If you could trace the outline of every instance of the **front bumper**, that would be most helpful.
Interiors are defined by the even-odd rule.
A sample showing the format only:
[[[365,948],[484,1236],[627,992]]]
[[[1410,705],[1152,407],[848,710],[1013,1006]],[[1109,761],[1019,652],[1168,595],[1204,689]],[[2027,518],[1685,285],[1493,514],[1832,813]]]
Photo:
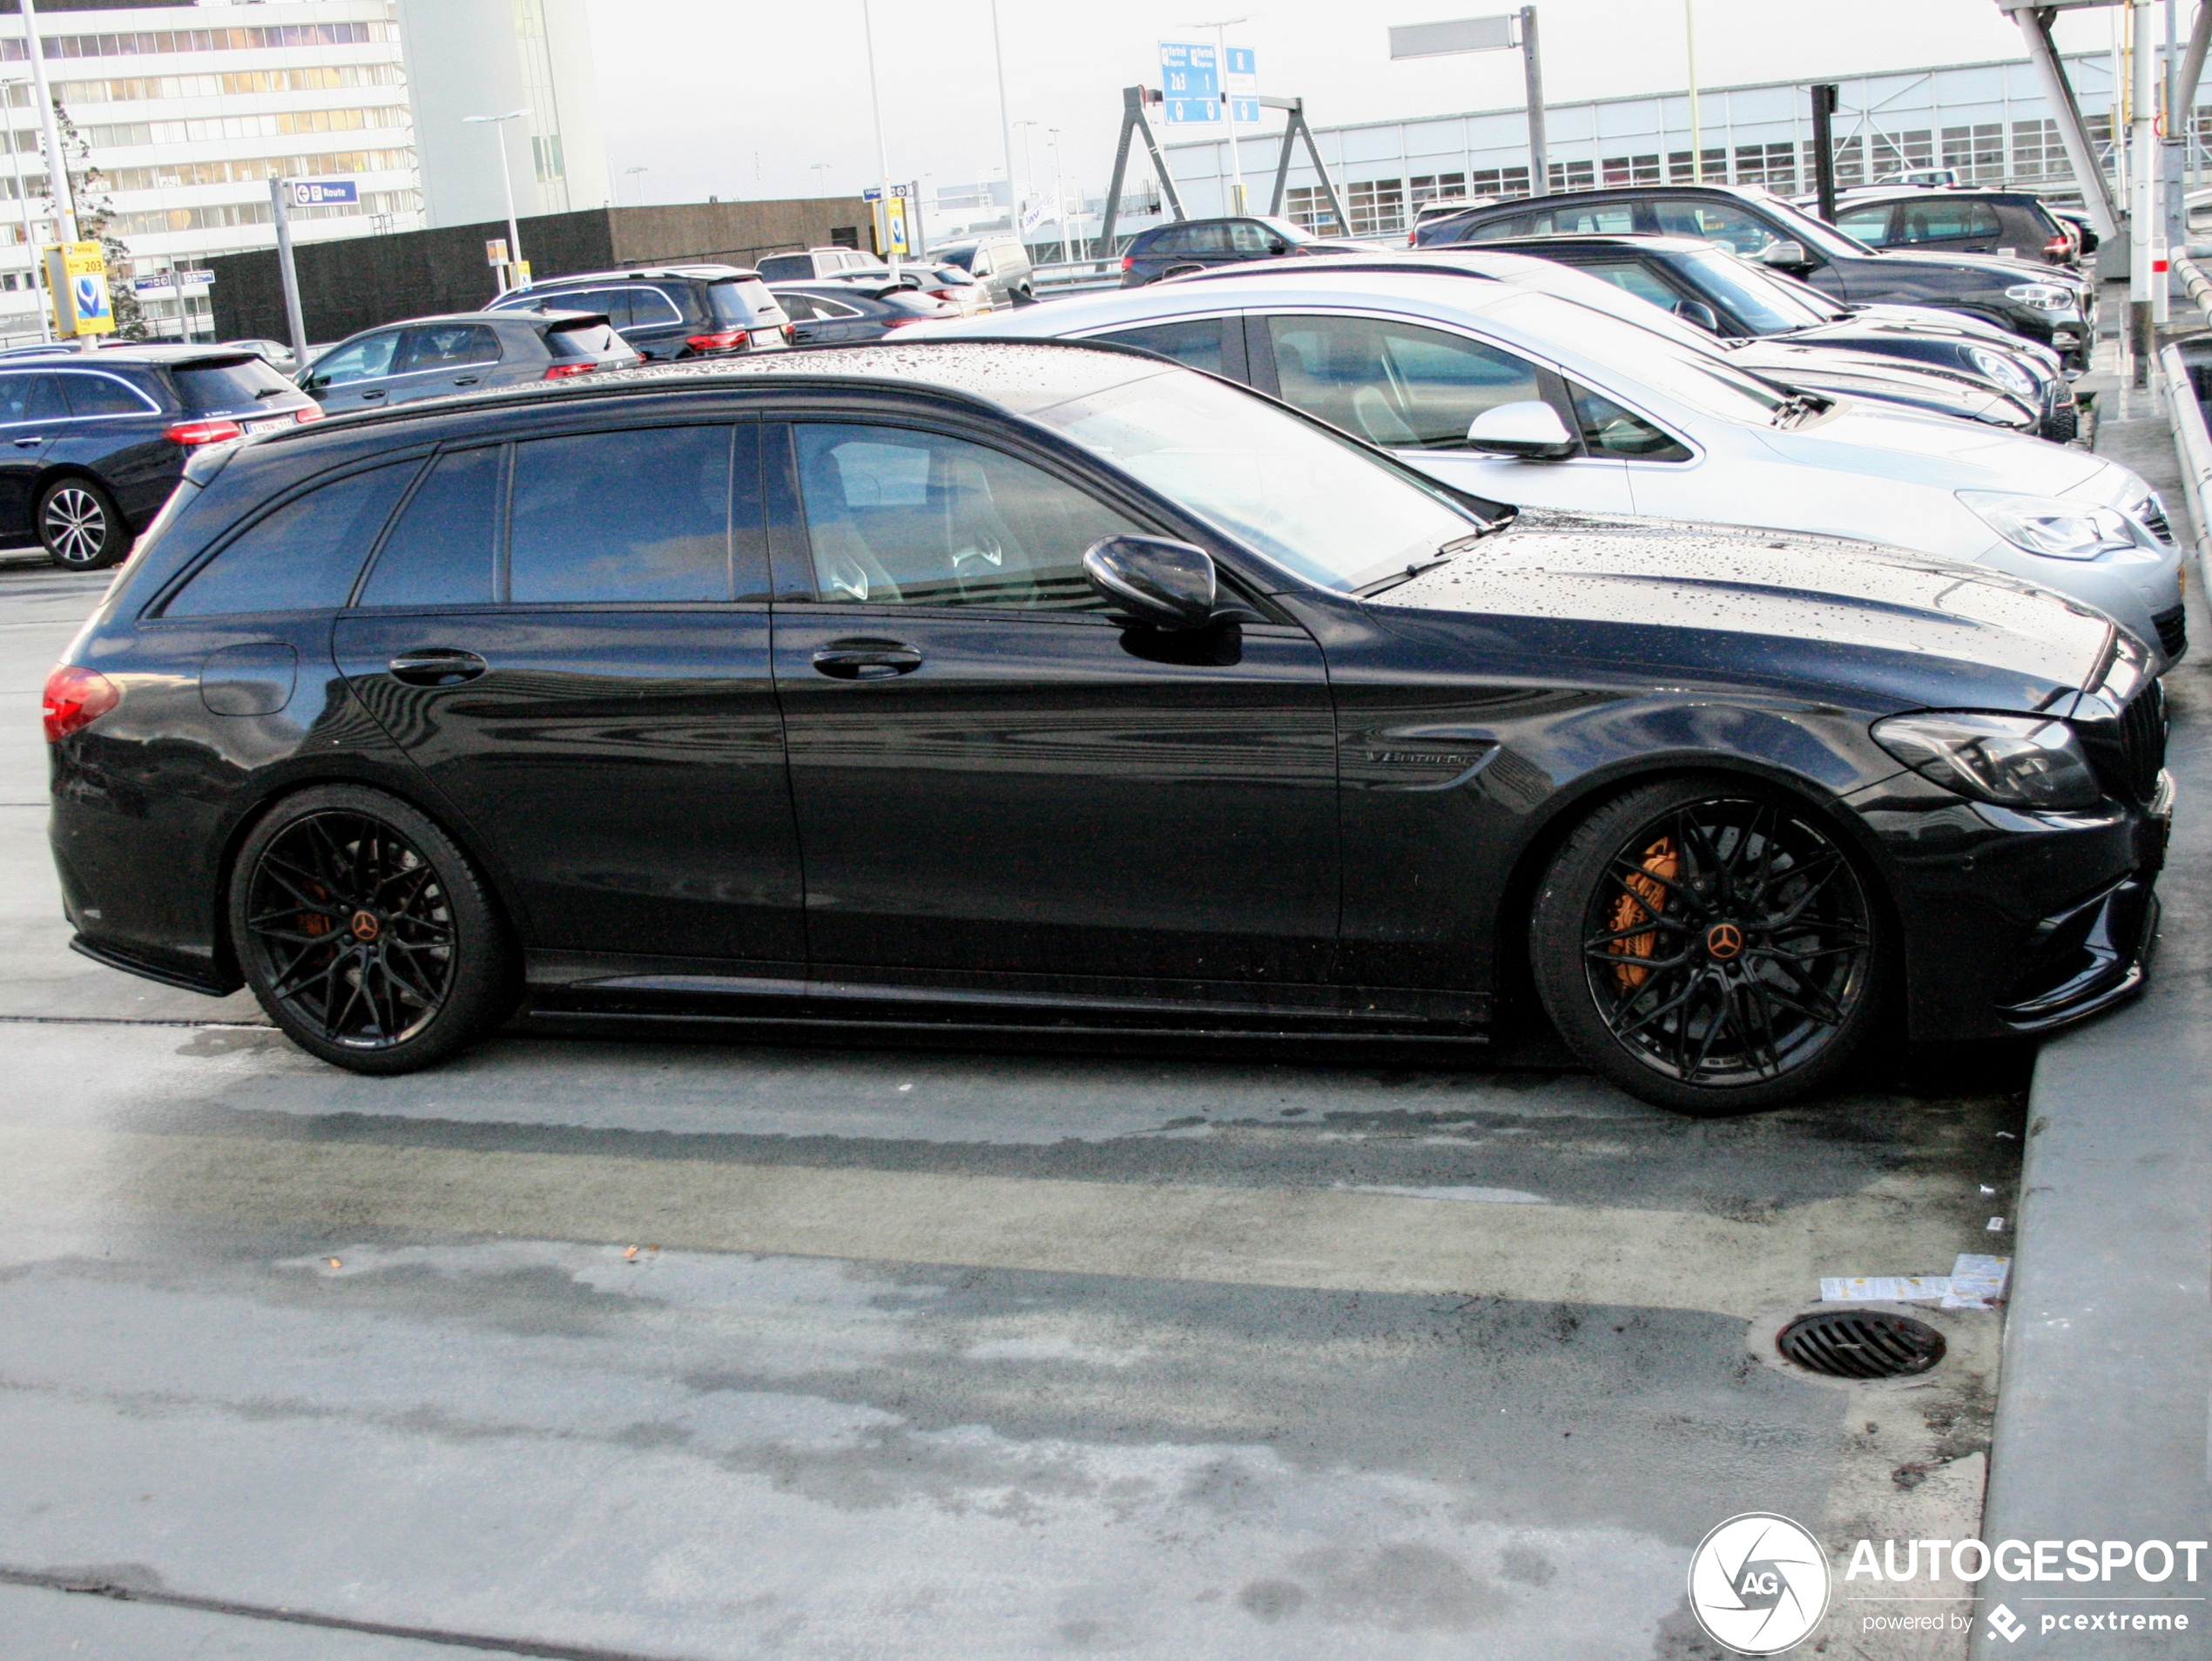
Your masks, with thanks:
[[[1909,773],[1861,793],[1861,816],[1881,840],[1897,876],[1909,1031],[1916,1040],[1983,1039],[2046,1033],[2087,1018],[2132,997],[2144,985],[2159,913],[2154,888],[2165,860],[2174,798],[2171,774],[2161,773],[2148,805],[2112,803],[2094,814],[2033,814],[1963,800]]]

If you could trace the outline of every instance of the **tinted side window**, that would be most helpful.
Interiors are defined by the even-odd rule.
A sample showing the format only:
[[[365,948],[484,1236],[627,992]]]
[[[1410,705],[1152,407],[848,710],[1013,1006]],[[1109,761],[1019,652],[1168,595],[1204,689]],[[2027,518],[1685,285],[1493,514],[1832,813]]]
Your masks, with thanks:
[[[1142,529],[1079,490],[999,451],[954,438],[898,428],[804,423],[793,428],[819,599],[832,602],[1076,610],[1104,609],[1082,573],[1081,557],[1092,542],[1116,534],[1143,534]]]
[[[779,303],[789,320],[794,321],[811,321],[818,315],[814,302],[811,297],[793,292],[784,292],[778,296]]]
[[[1241,253],[1264,254],[1271,253],[1278,239],[1267,227],[1251,221],[1233,221],[1229,228],[1234,250]]]
[[[1532,216],[1529,222],[1533,234],[1623,234],[1635,232],[1633,206],[1626,204],[1560,209]]]
[[[1916,202],[1905,204],[1902,213],[1901,240],[1906,246],[1933,241],[1996,237],[2000,232],[1996,213],[1985,203],[1935,200],[1925,204]]]
[[[1606,280],[1638,298],[1670,311],[1680,297],[1667,283],[1636,260],[1580,263],[1575,267]]]
[[[548,310],[606,314],[611,326],[618,330],[629,326],[631,315],[626,290],[616,288],[597,288],[556,293],[545,297],[543,307]]]
[[[770,255],[755,262],[755,267],[764,280],[771,282],[800,280],[814,274],[812,260],[805,254]]]
[[[1585,446],[1594,455],[1608,455],[1649,461],[1682,461],[1690,459],[1690,452],[1667,433],[1598,394],[1571,381],[1569,387]]]
[[[364,605],[393,606],[485,604],[494,599],[496,536],[502,469],[499,446],[452,451],[440,457],[403,510],[376,561],[361,601]]]
[[[1732,205],[1712,201],[1676,199],[1655,204],[1661,233],[1699,238],[1723,246],[1743,256],[1755,255],[1778,238],[1763,222]]]
[[[1454,240],[1465,242],[1493,241],[1529,233],[1530,216],[1521,215],[1489,220],[1478,224]]]
[[[1493,346],[1445,332],[1380,319],[1350,317],[1278,316],[1266,320],[1284,400],[1372,443],[1390,447],[1451,448],[1462,446],[1474,417],[1498,405],[1541,397],[1534,366]]]
[[[30,374],[0,374],[0,423],[10,423],[25,419],[26,406],[37,376]]]
[[[1861,242],[1876,248],[1886,246],[1892,205],[1884,203],[1844,209],[1839,213],[1836,224],[1838,230]]]
[[[1153,257],[1181,254],[1191,251],[1190,229],[1181,225],[1163,229],[1153,236],[1142,250],[1143,256]]]
[[[164,609],[166,617],[206,616],[337,608],[344,604],[361,565],[383,524],[421,464],[418,457],[351,475],[315,489],[263,517],[226,544]]]
[[[399,373],[408,373],[495,362],[502,357],[497,332],[486,326],[448,324],[408,329],[405,334],[406,346],[400,358]]]
[[[50,374],[0,375],[0,423],[50,421],[67,418],[69,411],[56,375]]]
[[[652,327],[675,323],[682,321],[682,313],[668,296],[658,288],[634,287],[626,291],[631,316],[631,327]]]
[[[732,594],[730,520],[732,429],[718,426],[605,432],[527,442],[516,446],[509,553],[510,597],[517,604],[568,602],[693,602],[728,600]]]
[[[58,375],[56,378],[64,389],[71,414],[79,416],[152,414],[150,401],[126,386],[105,375],[72,373]]]
[[[1166,354],[1193,368],[1217,374],[1223,373],[1224,320],[1217,318],[1161,323],[1112,332],[1099,338]]]
[[[390,372],[401,336],[396,330],[372,334],[330,354],[314,365],[307,383],[308,388],[320,388],[385,375]]]
[[[1204,257],[1226,256],[1233,252],[1228,226],[1217,223],[1192,225],[1186,229],[1184,252]]]

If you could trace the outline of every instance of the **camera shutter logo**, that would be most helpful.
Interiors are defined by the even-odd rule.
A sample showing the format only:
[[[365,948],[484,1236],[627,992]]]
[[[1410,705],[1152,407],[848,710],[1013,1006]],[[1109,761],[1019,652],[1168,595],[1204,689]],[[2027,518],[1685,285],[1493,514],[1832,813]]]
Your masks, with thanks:
[[[1831,1576],[1825,1552],[1815,1537],[1796,1523],[1774,1514],[1751,1513],[1729,1519],[1709,1533],[1692,1556],[1689,1577],[1689,1607],[1706,1633],[1716,1642],[1743,1655],[1776,1655],[1801,1643],[1819,1624],[1830,1600]]]

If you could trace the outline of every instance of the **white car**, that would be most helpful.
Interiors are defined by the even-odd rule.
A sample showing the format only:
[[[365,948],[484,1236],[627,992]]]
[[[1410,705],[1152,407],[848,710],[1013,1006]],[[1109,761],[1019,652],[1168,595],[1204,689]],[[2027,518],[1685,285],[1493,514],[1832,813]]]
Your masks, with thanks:
[[[1451,486],[1504,503],[1797,530],[1866,540],[2013,572],[2110,614],[2172,662],[2186,649],[2179,552],[2156,494],[2131,469],[2091,454],[1978,424],[1867,403],[1796,395],[1695,345],[1529,287],[1442,275],[1283,267],[1075,298],[987,319],[917,326],[901,337],[1089,338],[1145,348],[1265,391],[1397,454]]]

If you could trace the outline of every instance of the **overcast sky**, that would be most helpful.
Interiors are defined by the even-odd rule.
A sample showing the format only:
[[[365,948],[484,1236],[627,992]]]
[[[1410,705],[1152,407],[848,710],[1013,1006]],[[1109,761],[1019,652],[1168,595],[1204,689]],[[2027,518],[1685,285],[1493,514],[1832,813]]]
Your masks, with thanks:
[[[610,165],[618,200],[675,201],[853,192],[878,177],[860,0],[807,0],[777,7],[726,0],[590,0]],[[1523,97],[1516,52],[1391,63],[1386,26],[1501,10],[1499,0],[1386,0],[1372,8],[1337,0],[1208,0],[1222,10],[1169,0],[998,0],[1010,117],[1042,124],[1029,133],[1036,172],[1049,179],[1046,127],[1057,127],[1069,182],[1103,188],[1119,125],[1121,86],[1157,80],[1157,42],[1192,37],[1190,22],[1244,12],[1230,40],[1256,48],[1263,91],[1303,95],[1315,125],[1516,105]],[[1713,85],[2019,57],[2020,36],[1986,0],[1696,0],[1699,84]],[[988,0],[873,0],[886,142],[892,176],[951,186],[994,176],[1004,168]],[[1683,0],[1539,0],[1548,100],[1682,89],[1687,83]],[[2061,49],[2101,49],[2108,37],[2106,10],[2062,15]],[[1022,129],[1015,129],[1015,169],[1022,170]]]

